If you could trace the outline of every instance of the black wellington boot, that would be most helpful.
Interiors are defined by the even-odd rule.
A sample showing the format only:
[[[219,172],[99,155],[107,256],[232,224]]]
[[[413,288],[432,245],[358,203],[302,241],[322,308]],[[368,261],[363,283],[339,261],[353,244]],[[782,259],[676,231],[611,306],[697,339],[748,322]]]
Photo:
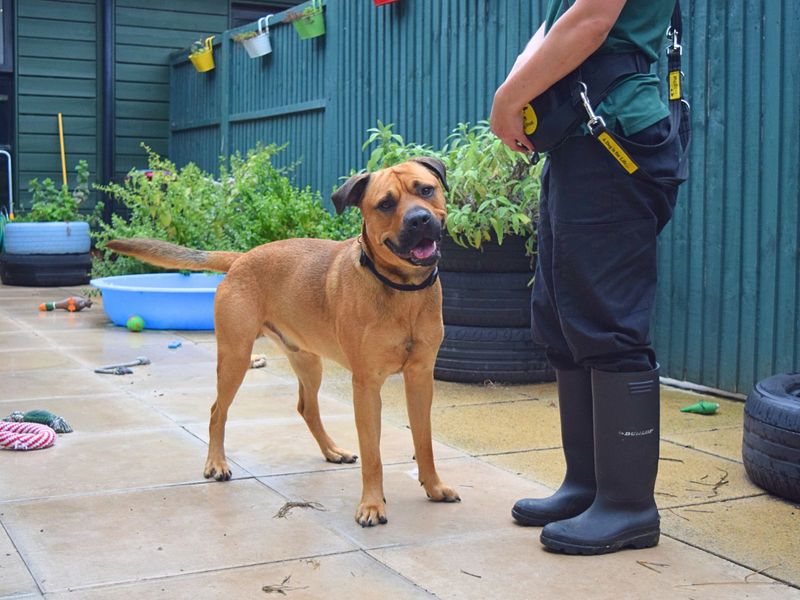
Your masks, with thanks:
[[[560,370],[556,371],[558,390],[562,441],[567,468],[565,478],[559,489],[550,497],[539,499],[524,498],[518,501],[512,509],[512,517],[522,525],[535,526],[543,526],[551,522],[574,517],[587,509],[592,503],[595,497],[594,451],[593,430],[591,374],[589,370]]]
[[[597,483],[596,498],[590,507],[577,517],[549,524],[542,531],[540,540],[548,549],[573,554],[605,554],[625,548],[645,548],[657,545],[660,536],[659,516],[654,499],[654,490],[659,458],[659,378],[657,369],[647,372],[614,373],[592,370],[595,454],[595,467]]]

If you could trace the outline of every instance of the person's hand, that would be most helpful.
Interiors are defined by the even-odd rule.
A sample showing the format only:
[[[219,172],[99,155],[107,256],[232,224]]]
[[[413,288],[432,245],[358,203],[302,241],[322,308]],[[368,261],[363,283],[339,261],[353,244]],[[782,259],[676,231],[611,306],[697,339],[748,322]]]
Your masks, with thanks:
[[[514,151],[525,153],[535,151],[534,147],[527,138],[524,132],[521,109],[506,100],[502,85],[495,94],[489,122],[492,131],[504,144]]]

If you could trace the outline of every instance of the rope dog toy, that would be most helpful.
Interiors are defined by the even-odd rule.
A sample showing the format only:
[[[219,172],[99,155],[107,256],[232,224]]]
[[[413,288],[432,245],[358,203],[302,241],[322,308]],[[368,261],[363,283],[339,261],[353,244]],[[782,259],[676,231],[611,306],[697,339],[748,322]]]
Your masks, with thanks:
[[[74,431],[67,422],[62,418],[46,410],[32,410],[27,412],[17,411],[12,412],[9,416],[3,419],[3,421],[10,422],[22,422],[37,423],[48,426],[57,433],[70,433]]]
[[[49,426],[34,423],[16,422],[0,422],[0,448],[14,450],[35,450],[47,448],[55,444],[56,434]]]

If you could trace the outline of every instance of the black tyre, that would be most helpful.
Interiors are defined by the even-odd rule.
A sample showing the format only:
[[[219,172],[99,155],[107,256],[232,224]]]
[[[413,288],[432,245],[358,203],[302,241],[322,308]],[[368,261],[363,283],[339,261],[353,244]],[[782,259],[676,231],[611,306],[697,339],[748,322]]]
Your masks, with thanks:
[[[434,372],[435,379],[467,383],[482,383],[487,381],[509,383],[534,383],[554,380],[554,373],[550,368],[543,349],[533,342],[528,328],[497,328],[450,326],[446,325],[444,339],[438,354]]]
[[[743,462],[749,477],[758,486],[776,495],[795,501],[800,501],[800,374],[779,374],[760,381],[749,394],[745,406],[743,442]]]
[[[443,318],[446,325],[485,327],[529,327],[531,322],[531,312],[530,307],[531,289],[528,285],[532,277],[532,273],[480,273],[440,271],[443,295]]]
[[[90,253],[78,254],[11,254],[3,252],[0,256],[0,279],[6,285],[20,286],[47,287],[67,286],[87,284],[90,278],[91,262],[91,257]]]
[[[470,247],[466,248],[457,244],[449,235],[444,235],[441,244],[441,259],[438,264],[441,271],[464,272],[532,272],[531,257],[526,256],[525,243],[525,238],[517,236],[505,236],[501,245],[493,241],[484,242],[480,250]]]

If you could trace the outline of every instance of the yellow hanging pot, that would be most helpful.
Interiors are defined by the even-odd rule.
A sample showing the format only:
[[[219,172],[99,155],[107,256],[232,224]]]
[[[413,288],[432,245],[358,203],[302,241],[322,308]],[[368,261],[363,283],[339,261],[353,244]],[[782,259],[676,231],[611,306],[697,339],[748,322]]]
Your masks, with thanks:
[[[214,69],[215,65],[213,55],[213,40],[214,36],[208,36],[205,40],[202,47],[198,50],[196,50],[189,55],[189,59],[192,63],[198,72],[206,72]]]

